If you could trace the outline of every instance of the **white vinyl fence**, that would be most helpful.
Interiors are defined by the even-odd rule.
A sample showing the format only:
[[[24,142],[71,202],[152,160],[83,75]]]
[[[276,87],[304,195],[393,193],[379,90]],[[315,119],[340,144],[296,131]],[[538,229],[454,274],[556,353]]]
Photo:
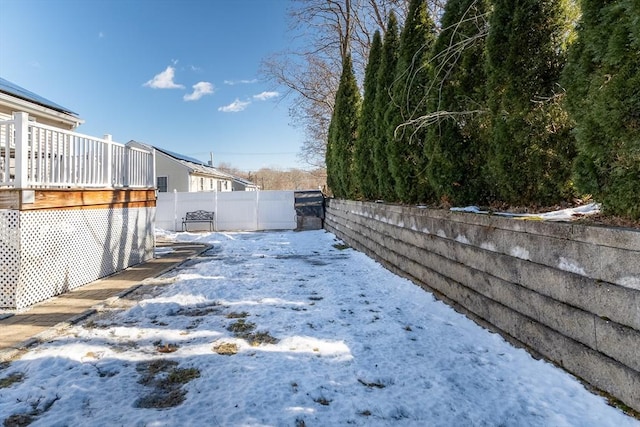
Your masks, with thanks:
[[[296,228],[296,217],[294,191],[245,191],[223,192],[173,192],[167,193],[158,193],[156,209],[156,228],[171,231],[182,231],[182,220],[186,213],[198,210],[214,211],[214,230],[219,231],[251,231],[274,230],[292,230]],[[209,230],[209,223],[189,223],[188,227],[189,231],[204,230]]]

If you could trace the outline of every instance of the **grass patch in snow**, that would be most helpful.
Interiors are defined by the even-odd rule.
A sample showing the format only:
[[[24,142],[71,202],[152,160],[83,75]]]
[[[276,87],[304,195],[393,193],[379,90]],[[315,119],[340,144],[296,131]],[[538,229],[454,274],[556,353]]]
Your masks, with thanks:
[[[329,406],[331,402],[332,401],[323,397],[320,397],[312,399],[317,403],[324,406]]]
[[[350,249],[349,248],[349,246],[345,244],[339,243],[332,245],[335,249],[342,250]]]
[[[184,402],[186,393],[182,386],[192,380],[200,377],[200,371],[195,368],[178,368],[178,362],[169,360],[160,359],[147,362],[142,362],[137,365],[136,370],[142,375],[138,383],[151,388],[150,392],[136,401],[134,405],[136,408],[159,409],[168,408],[178,406]]]
[[[253,346],[257,346],[263,344],[274,344],[278,343],[278,339],[273,337],[266,331],[260,331],[255,333],[250,334],[244,338]]]
[[[209,305],[194,307],[186,308],[182,308],[176,312],[180,315],[192,317],[196,317],[205,316],[211,314],[218,314],[223,308],[216,302]]]
[[[13,384],[22,382],[26,376],[22,373],[17,372],[19,373],[15,373],[11,374],[4,378],[0,379],[0,389],[7,388],[11,387]]]
[[[86,321],[82,326],[83,328],[88,329],[107,329],[112,326],[110,325],[97,322],[93,319]]]
[[[385,388],[385,385],[381,383],[375,382],[367,382],[361,379],[358,379],[358,382],[365,386],[369,388],[381,388],[379,389]]]
[[[40,398],[31,404],[32,409],[29,413],[13,414],[6,418],[3,423],[3,427],[20,427],[27,426],[34,422],[36,418],[48,411],[60,397],[56,395],[54,398],[44,401],[41,405],[42,398]]]
[[[238,346],[234,343],[223,342],[218,344],[214,345],[213,350],[215,352],[218,354],[223,355],[233,355],[237,354],[238,350]]]
[[[163,345],[161,344],[156,345],[156,350],[160,353],[172,353],[178,350],[179,346],[175,344],[167,343]]]
[[[248,317],[250,315],[246,312],[245,311],[241,312],[232,312],[227,314],[226,317],[226,318],[231,319],[240,319]]]
[[[279,341],[268,333],[269,332],[263,331],[253,332],[257,326],[252,322],[248,322],[241,318],[227,327],[227,330],[233,333],[235,337],[247,340],[252,346],[257,346],[263,344],[275,344]]]
[[[242,338],[246,335],[250,334],[256,327],[255,323],[251,322],[247,322],[241,318],[227,327],[227,330],[233,333],[238,337]]]

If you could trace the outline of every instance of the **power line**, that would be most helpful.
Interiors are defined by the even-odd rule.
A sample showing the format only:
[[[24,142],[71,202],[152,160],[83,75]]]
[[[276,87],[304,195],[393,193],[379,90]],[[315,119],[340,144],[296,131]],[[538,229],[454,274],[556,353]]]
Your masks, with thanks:
[[[297,152],[282,152],[254,153],[243,153],[225,152],[213,151],[214,156],[221,155],[250,155],[254,156],[259,155],[284,155],[297,154]],[[210,152],[201,152],[197,153],[193,153],[187,154],[191,156],[204,155],[209,155]]]

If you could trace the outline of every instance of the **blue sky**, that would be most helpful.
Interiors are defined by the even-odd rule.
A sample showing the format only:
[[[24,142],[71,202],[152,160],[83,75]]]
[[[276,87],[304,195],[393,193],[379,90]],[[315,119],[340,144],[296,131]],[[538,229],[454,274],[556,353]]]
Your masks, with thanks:
[[[307,166],[297,159],[304,133],[290,124],[288,99],[282,99],[282,91],[259,79],[258,73],[261,59],[288,47],[287,10],[292,4],[287,0],[0,0],[0,76],[76,112],[85,122],[77,131],[94,136],[112,134],[115,141],[124,143],[133,139],[206,161],[212,151],[215,165],[224,162],[246,171],[254,171],[262,167],[289,168]]]

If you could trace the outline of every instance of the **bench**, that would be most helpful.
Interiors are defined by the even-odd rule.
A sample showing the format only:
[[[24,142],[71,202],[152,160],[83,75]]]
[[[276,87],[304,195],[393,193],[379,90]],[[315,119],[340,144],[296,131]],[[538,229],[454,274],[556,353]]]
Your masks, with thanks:
[[[214,225],[214,212],[211,212],[203,210],[199,210],[191,212],[187,212],[183,218],[182,225],[182,231],[188,231],[187,226],[188,223],[201,222],[209,222],[210,231],[213,231]]]

